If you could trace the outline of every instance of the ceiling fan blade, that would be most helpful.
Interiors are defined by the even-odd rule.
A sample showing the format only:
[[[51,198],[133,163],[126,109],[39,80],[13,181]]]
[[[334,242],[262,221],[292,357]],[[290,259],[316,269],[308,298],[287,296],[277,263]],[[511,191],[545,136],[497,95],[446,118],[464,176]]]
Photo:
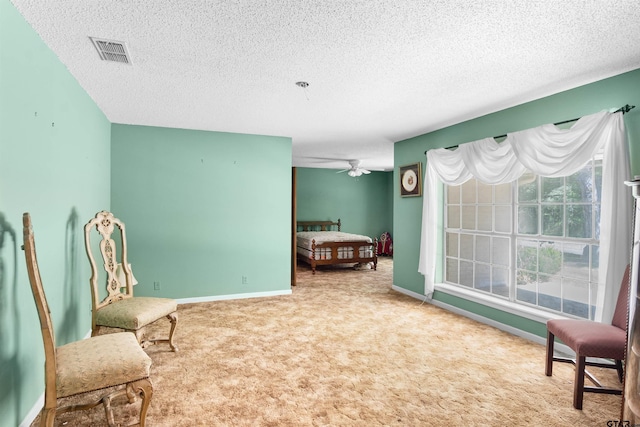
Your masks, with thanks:
[[[346,172],[352,170],[350,169],[345,169],[343,170],[338,171],[335,173],[341,173]]]
[[[372,172],[370,171],[369,170],[360,168],[360,171],[365,174],[369,174]]]

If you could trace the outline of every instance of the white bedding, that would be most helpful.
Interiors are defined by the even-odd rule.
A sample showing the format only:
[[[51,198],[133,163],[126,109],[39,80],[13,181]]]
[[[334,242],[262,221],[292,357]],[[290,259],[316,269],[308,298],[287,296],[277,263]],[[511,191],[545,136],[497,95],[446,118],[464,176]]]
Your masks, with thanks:
[[[335,231],[303,231],[297,233],[297,252],[307,258],[312,258],[312,241],[315,240],[316,245],[326,242],[339,242],[354,241],[371,243],[372,239],[367,236]],[[347,261],[354,258],[354,246],[344,246],[337,249],[337,258]],[[331,248],[316,248],[315,255],[315,260],[328,260],[332,259]],[[359,257],[364,258],[373,256],[373,252],[371,247],[359,247]]]

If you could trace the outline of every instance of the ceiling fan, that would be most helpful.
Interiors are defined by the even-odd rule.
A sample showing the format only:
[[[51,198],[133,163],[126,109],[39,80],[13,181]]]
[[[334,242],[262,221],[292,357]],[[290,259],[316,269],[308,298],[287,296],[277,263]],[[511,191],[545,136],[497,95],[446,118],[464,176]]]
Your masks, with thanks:
[[[351,165],[351,168],[346,169],[336,172],[338,173],[347,172],[349,176],[353,177],[357,177],[362,175],[363,174],[369,174],[372,172],[364,168],[359,167],[362,161],[358,160],[349,160],[349,164]]]
[[[315,167],[313,166],[308,166],[308,164],[312,164],[323,163],[327,165],[326,167],[332,169],[337,169],[342,166],[345,162],[349,162],[350,168],[340,170],[335,173],[340,173],[347,172],[350,177],[358,177],[364,174],[369,174],[373,171],[385,171],[382,169],[369,169],[361,167],[360,166],[363,161],[355,159],[350,160],[337,158],[317,157],[312,157],[308,156],[306,157],[294,157],[293,159],[294,163],[303,164],[307,164],[307,165],[302,167]]]

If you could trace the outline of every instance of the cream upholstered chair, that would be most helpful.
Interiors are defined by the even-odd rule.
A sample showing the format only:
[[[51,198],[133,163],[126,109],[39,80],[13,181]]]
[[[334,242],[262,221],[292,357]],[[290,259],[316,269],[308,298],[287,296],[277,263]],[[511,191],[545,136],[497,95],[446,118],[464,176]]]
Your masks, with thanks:
[[[127,260],[127,247],[125,225],[111,213],[106,211],[100,211],[85,226],[85,247],[90,262],[92,273],[90,280],[92,295],[92,336],[97,335],[101,327],[115,328],[133,332],[143,348],[153,343],[162,342],[168,343],[172,351],[178,351],[173,339],[178,317],[176,301],[168,298],[148,297],[134,297],[133,292],[134,281],[130,266]],[[164,317],[168,318],[171,325],[168,338],[158,339],[145,339],[144,333],[145,327]],[[93,227],[97,230],[99,237],[99,251],[102,258],[104,270],[99,270],[93,254],[91,236]],[[106,277],[106,285],[107,295],[101,301],[98,285],[98,280],[101,275]],[[119,241],[120,253],[120,260],[118,261],[118,246],[112,236],[117,227],[119,231],[116,237]],[[119,273],[121,268],[124,278],[124,284]]]
[[[102,403],[104,405],[109,426],[116,426],[111,405],[111,399],[119,396],[126,395],[130,403],[136,402],[138,394],[142,399],[140,409],[139,426],[144,426],[148,407],[153,393],[152,383],[149,378],[151,359],[142,349],[131,332],[123,332],[93,337],[56,347],[50,312],[44,292],[37,262],[34,238],[30,215],[25,212],[23,219],[24,250],[29,278],[39,318],[45,353],[45,402],[40,414],[40,426],[54,427],[56,415],[67,412],[92,408]],[[85,404],[75,404],[58,408],[58,399],[109,388],[109,393]]]

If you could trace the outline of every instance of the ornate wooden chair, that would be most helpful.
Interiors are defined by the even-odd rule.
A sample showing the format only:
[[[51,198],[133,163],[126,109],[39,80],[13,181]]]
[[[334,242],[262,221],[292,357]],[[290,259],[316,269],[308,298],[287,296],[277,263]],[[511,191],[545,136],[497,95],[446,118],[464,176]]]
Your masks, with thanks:
[[[45,402],[40,414],[40,426],[53,427],[57,415],[66,412],[89,409],[103,403],[109,427],[116,425],[111,404],[112,399],[123,395],[127,396],[129,403],[136,401],[138,394],[142,398],[140,410],[139,425],[144,427],[147,411],[153,392],[152,384],[149,378],[150,368],[152,361],[139,345],[133,334],[124,332],[93,337],[56,347],[54,333],[48,305],[44,292],[37,262],[34,237],[29,213],[23,215],[24,250],[29,278],[39,318],[45,353]],[[83,404],[75,404],[58,408],[58,398],[72,396],[108,388],[112,390],[115,385],[119,387],[94,401]]]
[[[133,332],[143,348],[151,344],[162,342],[168,343],[172,351],[178,351],[173,339],[178,317],[176,301],[168,298],[148,297],[134,297],[133,292],[134,279],[127,258],[127,245],[124,223],[114,217],[112,213],[105,211],[100,211],[85,226],[85,246],[91,267],[92,273],[90,280],[92,295],[92,336],[97,335],[101,327],[115,328]],[[168,318],[171,325],[168,338],[158,339],[145,339],[145,327],[164,317]],[[92,228],[96,229],[100,237],[99,248],[103,262],[104,271],[99,270],[94,258],[91,240]],[[98,280],[102,273],[104,278],[106,272],[106,298],[100,300],[98,285]],[[120,231],[116,237],[119,241],[121,259],[118,261],[117,245],[112,236],[116,228]],[[120,268],[123,274],[119,274]]]
[[[575,373],[573,405],[576,409],[582,409],[584,392],[589,392],[621,395],[623,390],[603,387],[596,378],[585,369],[586,366],[617,369],[619,382],[623,382],[623,366],[622,362],[625,358],[626,342],[627,334],[626,330],[627,314],[629,302],[629,281],[630,267],[627,266],[621,285],[611,325],[587,320],[573,319],[555,319],[547,321],[547,337],[545,375],[552,376],[553,361],[573,363],[576,368]],[[556,336],[576,353],[575,359],[554,356],[554,340]],[[613,363],[589,361],[586,358],[612,359]],[[597,387],[584,386],[585,376]]]

